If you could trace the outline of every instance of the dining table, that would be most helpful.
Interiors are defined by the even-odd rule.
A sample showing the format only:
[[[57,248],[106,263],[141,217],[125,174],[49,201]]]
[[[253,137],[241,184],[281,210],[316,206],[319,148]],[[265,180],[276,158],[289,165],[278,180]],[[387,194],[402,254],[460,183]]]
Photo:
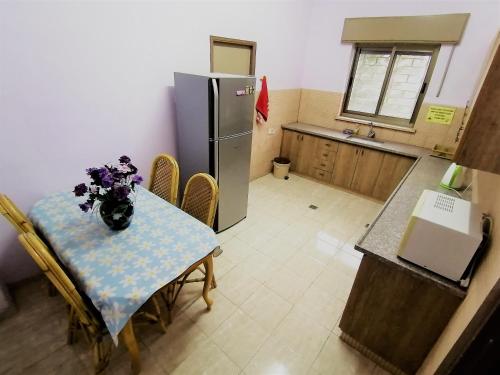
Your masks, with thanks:
[[[141,186],[137,186],[134,196],[134,213],[132,223],[127,229],[119,231],[110,230],[103,222],[96,209],[91,213],[83,213],[77,205],[83,200],[68,191],[49,194],[34,204],[29,213],[30,218],[37,229],[45,238],[59,259],[83,292],[87,295],[94,306],[101,315],[114,343],[118,346],[119,336],[131,355],[133,373],[138,373],[141,367],[139,351],[133,328],[132,317],[146,301],[161,289],[185,273],[190,267],[209,255],[219,247],[218,239],[211,228]],[[213,301],[207,296],[212,281],[205,277],[203,296],[209,307]],[[212,275],[214,270],[210,269],[205,272]],[[212,262],[208,262],[205,266],[212,267]]]

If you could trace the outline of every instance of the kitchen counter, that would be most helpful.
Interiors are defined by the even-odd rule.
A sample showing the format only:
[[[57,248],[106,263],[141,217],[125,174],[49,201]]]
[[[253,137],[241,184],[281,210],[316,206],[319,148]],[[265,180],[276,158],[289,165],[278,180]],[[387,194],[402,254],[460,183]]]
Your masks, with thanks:
[[[452,293],[463,298],[467,293],[455,283],[430,271],[397,257],[400,242],[411,214],[423,190],[427,189],[436,191],[456,197],[456,194],[446,189],[439,187],[439,182],[449,166],[451,161],[425,155],[419,158],[386,203],[363,237],[354,245],[357,250],[376,257],[385,262],[389,262],[417,276],[431,280]]]
[[[362,146],[383,151],[416,158],[431,154],[428,149],[410,145],[386,141],[371,141],[366,139],[362,139],[354,137],[349,137],[345,134],[339,131],[319,126],[302,123],[283,124],[281,128],[317,136],[355,145]]]

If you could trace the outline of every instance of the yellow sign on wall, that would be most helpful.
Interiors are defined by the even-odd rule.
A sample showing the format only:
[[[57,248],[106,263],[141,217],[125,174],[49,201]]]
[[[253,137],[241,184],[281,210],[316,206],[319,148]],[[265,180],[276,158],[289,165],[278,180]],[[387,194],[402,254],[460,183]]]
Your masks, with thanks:
[[[430,106],[428,112],[426,116],[426,121],[430,122],[448,125],[452,122],[455,112],[456,108],[439,106]]]

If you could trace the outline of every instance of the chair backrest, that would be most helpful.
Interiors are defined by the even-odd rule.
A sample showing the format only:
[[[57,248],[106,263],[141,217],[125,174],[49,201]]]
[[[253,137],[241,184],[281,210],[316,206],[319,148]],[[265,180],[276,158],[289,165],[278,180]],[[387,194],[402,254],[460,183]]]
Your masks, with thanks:
[[[218,188],[216,180],[210,175],[203,173],[197,173],[189,179],[186,185],[182,202],[181,209],[202,222],[211,227],[213,226],[218,199]]]
[[[4,216],[14,227],[19,233],[31,232],[34,233],[34,229],[33,225],[29,219],[9,198],[4,194],[0,194],[0,214]]]
[[[177,205],[177,200],[179,180],[179,169],[177,161],[171,156],[167,154],[160,154],[154,159],[151,172],[149,189],[150,191],[174,205]]]
[[[19,241],[40,268],[45,275],[60,293],[66,301],[74,310],[81,323],[93,334],[97,333],[100,329],[101,325],[100,321],[86,305],[82,297],[74,284],[66,274],[42,240],[35,233],[23,233],[18,236]]]

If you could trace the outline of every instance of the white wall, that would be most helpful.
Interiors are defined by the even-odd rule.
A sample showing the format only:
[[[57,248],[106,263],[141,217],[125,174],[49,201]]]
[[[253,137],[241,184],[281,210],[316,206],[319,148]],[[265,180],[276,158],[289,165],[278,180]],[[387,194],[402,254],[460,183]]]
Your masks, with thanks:
[[[451,45],[443,45],[439,53],[438,60],[425,98],[426,102],[459,106],[463,107],[471,96],[477,83],[485,59],[496,36],[500,20],[500,10],[499,1],[434,1],[426,0],[412,1],[408,0],[392,1],[315,1],[311,11],[305,59],[301,87],[329,91],[344,92],[345,90],[353,53],[353,45],[340,43],[344,19],[350,17],[400,16],[451,13],[471,13],[462,41],[456,47],[440,97],[436,96],[451,49]]]
[[[61,190],[71,190],[74,185],[85,180],[84,168],[111,161],[123,154],[130,155],[146,178],[153,156],[163,150],[175,155],[175,120],[172,88],[174,71],[209,72],[209,34],[257,41],[257,75],[267,74],[269,89],[296,88],[300,83],[308,8],[300,1],[258,2],[242,1],[210,2],[137,2],[133,3],[117,2],[95,2],[89,3],[52,2],[40,3],[0,2],[0,192],[6,193],[25,210],[45,194]],[[17,243],[15,233],[4,220],[0,220],[0,279],[12,283],[37,271],[35,266]]]

